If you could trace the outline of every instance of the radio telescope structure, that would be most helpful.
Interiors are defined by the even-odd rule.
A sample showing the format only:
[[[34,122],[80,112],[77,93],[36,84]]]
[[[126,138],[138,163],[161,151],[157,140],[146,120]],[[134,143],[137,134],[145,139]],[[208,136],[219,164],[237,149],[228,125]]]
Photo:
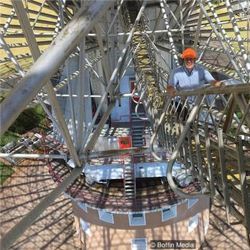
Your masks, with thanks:
[[[250,63],[250,21],[250,1],[234,0],[109,0],[105,1],[95,0],[3,0],[0,4],[0,32],[1,142],[0,160],[1,164],[1,249],[155,249],[161,244],[185,245],[190,248],[203,249],[205,243],[217,249],[238,249],[249,248],[250,226]],[[166,91],[171,71],[182,64],[181,54],[185,48],[194,48],[198,53],[197,63],[207,69],[221,85],[213,86],[208,83],[199,88],[184,91],[178,89],[175,98]],[[224,245],[209,235],[214,230],[228,235]],[[214,212],[213,208],[220,209],[220,217]]]

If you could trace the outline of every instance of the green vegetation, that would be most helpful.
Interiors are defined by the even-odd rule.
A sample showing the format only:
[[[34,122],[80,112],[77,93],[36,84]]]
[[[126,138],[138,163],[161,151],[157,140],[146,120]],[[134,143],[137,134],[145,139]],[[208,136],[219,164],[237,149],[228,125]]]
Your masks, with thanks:
[[[36,105],[36,106],[28,108],[22,112],[16,120],[9,129],[9,131],[20,134],[23,134],[37,127],[43,127],[44,125],[45,114],[41,106],[40,105]]]
[[[24,110],[19,116],[16,120],[11,126],[8,131],[3,134],[0,138],[0,146],[4,146],[6,144],[10,142],[17,141],[20,136],[21,135],[35,128],[47,129],[46,128],[46,116],[44,111],[40,104],[38,104],[33,107],[30,107]]]
[[[10,142],[14,142],[18,140],[20,137],[19,135],[11,131],[8,131],[4,133],[3,136],[0,136],[0,146],[2,147],[8,143]]]
[[[5,165],[4,163],[0,162],[0,185],[2,185],[5,181],[5,180],[11,176],[14,172],[13,168],[9,165]]]

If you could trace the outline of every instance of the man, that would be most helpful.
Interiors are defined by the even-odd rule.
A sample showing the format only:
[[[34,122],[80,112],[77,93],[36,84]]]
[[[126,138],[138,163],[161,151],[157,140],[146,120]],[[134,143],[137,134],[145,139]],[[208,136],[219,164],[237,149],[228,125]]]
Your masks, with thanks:
[[[175,96],[176,92],[176,90],[180,91],[181,90],[188,90],[198,88],[203,86],[204,84],[209,83],[214,86],[220,86],[219,82],[215,80],[211,74],[204,68],[201,65],[195,64],[195,62],[197,58],[197,54],[195,50],[191,48],[188,48],[183,51],[182,56],[183,62],[184,60],[184,65],[174,69],[170,75],[169,83],[167,86],[167,91],[171,96]]]
[[[184,62],[183,66],[178,67],[171,72],[169,82],[167,86],[167,92],[172,96],[176,96],[176,90],[180,91],[183,90],[188,90],[195,89],[201,87],[205,84],[209,83],[213,86],[221,86],[221,82],[215,80],[213,76],[205,68],[200,65],[196,64],[195,62],[197,58],[197,54],[195,50],[191,48],[188,48],[183,51],[182,56]],[[178,116],[182,112],[182,119],[186,121],[187,113],[187,107],[182,111],[182,104],[177,104],[180,98],[176,98],[176,103]],[[195,99],[189,96],[188,100],[191,102]],[[208,104],[212,98],[207,98]]]

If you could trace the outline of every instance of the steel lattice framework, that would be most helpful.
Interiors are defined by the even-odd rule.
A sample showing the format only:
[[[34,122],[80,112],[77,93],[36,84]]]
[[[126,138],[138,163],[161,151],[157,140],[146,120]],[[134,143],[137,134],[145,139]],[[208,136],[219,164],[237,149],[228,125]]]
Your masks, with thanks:
[[[5,0],[0,3],[1,46],[0,53],[1,115],[0,124],[1,134],[6,132],[22,111],[33,102],[39,102],[53,125],[53,138],[60,143],[60,153],[51,151],[22,153],[0,153],[1,159],[36,159],[49,161],[71,159],[76,167],[65,174],[58,184],[37,204],[8,232],[2,238],[3,249],[9,248],[55,200],[79,178],[87,162],[96,158],[128,153],[135,154],[139,152],[151,153],[155,160],[163,160],[162,152],[169,152],[167,180],[170,187],[180,198],[197,197],[209,194],[212,198],[218,190],[226,207],[228,222],[231,215],[242,221],[247,230],[248,238],[250,233],[250,177],[250,148],[249,144],[250,132],[250,58],[249,54],[250,48],[250,8],[249,1],[232,0],[189,0],[169,1],[165,0],[153,1],[122,1],[40,0]],[[135,75],[136,91],[139,97],[138,105],[143,103],[152,131],[150,145],[146,148],[133,148],[125,150],[93,152],[94,147],[117,101],[123,98],[131,98],[133,93],[121,94],[119,88],[122,77],[132,68]],[[188,96],[194,96],[194,104],[190,106],[188,119],[185,125],[181,124],[170,96],[166,93],[165,88],[171,68],[180,64],[180,54],[183,49],[192,46],[199,52],[198,62],[210,70],[225,84],[221,87],[208,87],[194,91],[178,92],[182,103],[188,104]],[[201,187],[198,191],[189,192],[178,187],[172,177],[172,167],[176,160],[184,163],[197,179]],[[214,103],[220,98],[222,104],[218,110],[206,102],[209,95]],[[154,149],[155,142],[160,142],[162,148]],[[94,101],[97,106],[93,115],[91,106]],[[47,148],[49,142],[45,139],[42,147]],[[9,192],[6,187],[2,192]],[[232,165],[229,170],[228,163]]]

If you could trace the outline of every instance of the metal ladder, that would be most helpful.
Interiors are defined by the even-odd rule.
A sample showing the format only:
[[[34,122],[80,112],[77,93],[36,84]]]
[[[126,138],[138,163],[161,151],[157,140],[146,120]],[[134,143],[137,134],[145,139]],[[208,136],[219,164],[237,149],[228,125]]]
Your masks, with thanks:
[[[135,181],[134,168],[134,164],[132,163],[130,164],[125,165],[124,170],[124,186],[125,198],[129,200],[134,199],[135,197]]]

